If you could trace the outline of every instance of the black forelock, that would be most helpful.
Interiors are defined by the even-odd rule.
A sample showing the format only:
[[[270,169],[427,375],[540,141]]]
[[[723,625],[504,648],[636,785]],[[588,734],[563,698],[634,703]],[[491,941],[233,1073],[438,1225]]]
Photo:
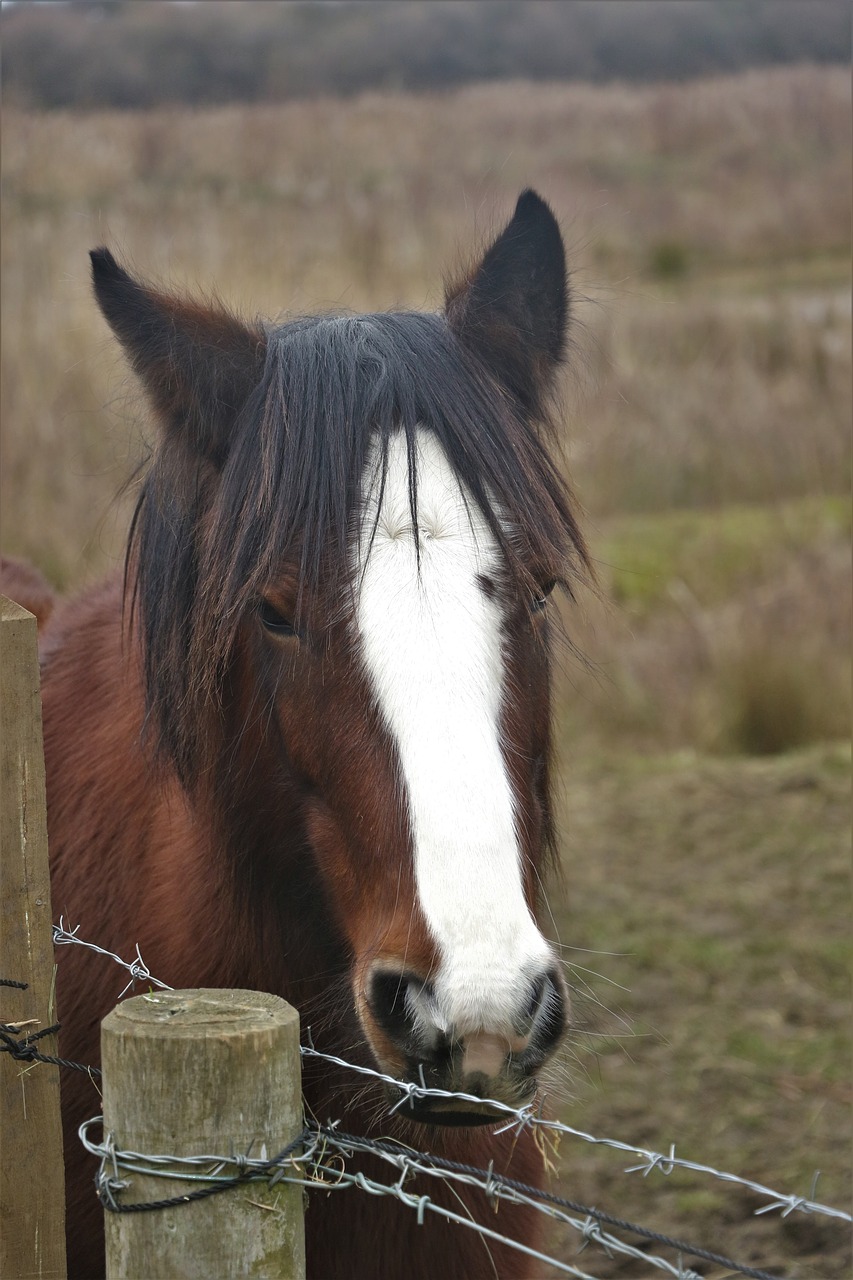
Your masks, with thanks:
[[[391,434],[403,430],[409,443],[411,507],[417,531],[416,430],[433,431],[456,474],[484,516],[502,549],[510,576],[528,585],[534,566],[568,581],[588,564],[565,479],[549,454],[548,424],[527,418],[521,406],[456,338],[441,315],[417,313],[302,318],[268,329],[264,374],[235,422],[227,457],[215,482],[196,483],[196,500],[205,510],[195,510],[185,482],[180,501],[169,500],[168,452],[155,459],[137,513],[133,548],[146,657],[149,706],[160,726],[161,746],[185,774],[191,772],[192,717],[200,715],[199,697],[212,704],[242,618],[285,561],[297,563],[301,592],[313,592],[321,581],[345,580],[367,455],[377,435],[384,460]],[[163,587],[171,588],[172,602],[164,606]],[[187,669],[168,671],[182,657]]]
[[[375,433],[384,453],[391,433],[405,431],[413,459],[415,431],[422,427],[435,433],[454,470],[484,514],[510,560],[510,571],[522,578],[530,555],[548,562],[582,558],[582,546],[565,484],[546,450],[539,425],[527,421],[517,405],[458,342],[441,316],[417,313],[386,313],[373,315],[322,317],[294,321],[268,331],[266,364],[262,380],[242,414],[223,473],[216,507],[209,568],[223,582],[225,611],[242,602],[247,585],[256,590],[286,556],[298,555],[301,583],[308,591],[316,586],[322,571],[344,572],[365,463]],[[410,493],[414,518],[417,504],[417,474],[410,466]],[[507,539],[507,524],[521,537]]]

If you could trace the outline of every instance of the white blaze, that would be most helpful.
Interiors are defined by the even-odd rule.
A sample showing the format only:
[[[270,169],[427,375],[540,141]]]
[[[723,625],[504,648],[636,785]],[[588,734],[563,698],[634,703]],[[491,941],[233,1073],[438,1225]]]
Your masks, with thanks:
[[[366,668],[385,723],[396,745],[406,790],[414,847],[415,880],[421,907],[440,954],[439,972],[433,975],[437,1006],[432,1012],[444,1030],[464,1034],[483,1029],[509,1031],[532,981],[550,962],[550,952],[524,901],[512,791],[499,740],[504,678],[501,603],[488,597],[476,579],[499,572],[502,554],[484,518],[468,495],[467,508],[460,484],[434,434],[421,429],[417,439],[419,570],[409,500],[407,446],[402,431],[391,437],[384,494],[372,545],[380,489],[378,447],[366,465],[357,586],[357,621]]]

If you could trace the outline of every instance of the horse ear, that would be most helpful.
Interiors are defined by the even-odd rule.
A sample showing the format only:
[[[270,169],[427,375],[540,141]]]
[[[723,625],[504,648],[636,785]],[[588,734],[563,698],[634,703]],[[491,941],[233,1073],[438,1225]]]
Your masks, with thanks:
[[[90,252],[94,290],[102,312],[139,375],[166,432],[219,467],[226,456],[231,428],[236,416],[263,373],[266,340],[261,328],[250,328],[223,309],[182,301],[141,284],[124,270],[105,247]]]
[[[558,224],[548,205],[532,189],[522,192],[510,222],[468,276],[446,290],[447,321],[460,340],[477,354],[530,412],[538,413],[556,368],[563,357],[569,309],[568,286],[564,247]]]

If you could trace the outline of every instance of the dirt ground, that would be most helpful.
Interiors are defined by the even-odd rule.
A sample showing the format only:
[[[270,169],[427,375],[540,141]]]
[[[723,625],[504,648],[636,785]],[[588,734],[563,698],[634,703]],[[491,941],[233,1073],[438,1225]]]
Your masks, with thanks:
[[[587,1132],[666,1153],[674,1142],[679,1156],[747,1177],[776,1190],[811,1195],[821,1202],[847,1209],[850,1202],[850,1002],[849,998],[850,838],[849,748],[829,745],[766,760],[679,756],[567,762],[565,783],[563,885],[552,894],[552,910],[574,994],[576,1031],[550,1098],[565,1122]],[[851,1274],[850,1225],[803,1213],[754,1215],[766,1200],[742,1188],[690,1173],[625,1174],[630,1156],[563,1136],[555,1160],[559,1193],[792,1280],[829,1280]],[[644,1277],[653,1273],[648,1264],[609,1258],[594,1244],[577,1257],[578,1233],[561,1227],[551,1235],[554,1253],[597,1277]],[[684,1257],[699,1275],[720,1278],[728,1271]],[[674,1253],[631,1240],[672,1260]]]

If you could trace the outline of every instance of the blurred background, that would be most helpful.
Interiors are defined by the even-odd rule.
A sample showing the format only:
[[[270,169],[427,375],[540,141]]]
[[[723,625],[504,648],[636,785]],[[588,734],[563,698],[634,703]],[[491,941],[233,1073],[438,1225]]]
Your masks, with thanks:
[[[132,379],[89,294],[87,250],[104,242],[145,277],[223,299],[244,314],[440,306],[443,280],[505,223],[523,186],[535,186],[561,219],[573,271],[575,329],[562,393],[566,456],[600,579],[563,617],[577,656],[566,651],[557,682],[564,881],[551,889],[552,927],[564,946],[578,1023],[550,1103],[576,1127],[690,1156],[807,1195],[819,1167],[818,1198],[841,1204],[849,1198],[849,960],[851,221],[850,7],[845,0],[418,0],[405,3],[80,2],[3,4],[2,245],[2,549],[33,560],[60,590],[75,590],[120,563],[132,493],[115,497],[145,451],[149,425]],[[707,1181],[626,1179],[616,1153],[564,1148],[553,1157],[563,1193],[802,1278],[848,1275],[847,1234],[823,1219],[752,1217],[759,1202]],[[647,1272],[587,1251],[583,1266],[606,1278]],[[551,1246],[568,1259],[577,1243],[554,1233]]]

